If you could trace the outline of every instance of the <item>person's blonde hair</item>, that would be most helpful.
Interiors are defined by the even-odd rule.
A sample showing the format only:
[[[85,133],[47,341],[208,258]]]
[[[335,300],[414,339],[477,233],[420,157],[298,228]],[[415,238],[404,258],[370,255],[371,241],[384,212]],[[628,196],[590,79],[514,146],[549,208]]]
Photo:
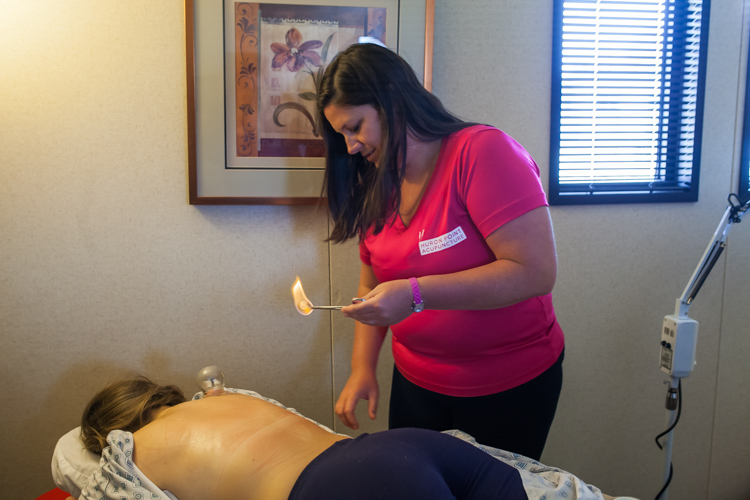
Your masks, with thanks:
[[[173,406],[186,401],[183,391],[174,385],[157,385],[145,376],[137,376],[109,384],[95,395],[87,406],[83,414],[81,429],[81,436],[85,446],[88,450],[100,454],[107,445],[106,439],[109,433],[114,430],[120,430],[134,432],[148,423],[151,417],[151,412],[163,406]]]

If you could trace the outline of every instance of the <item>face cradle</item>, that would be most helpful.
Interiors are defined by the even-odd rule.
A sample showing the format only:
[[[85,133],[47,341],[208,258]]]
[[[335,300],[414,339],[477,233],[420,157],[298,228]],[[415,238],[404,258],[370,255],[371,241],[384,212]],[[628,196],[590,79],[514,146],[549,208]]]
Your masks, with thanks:
[[[349,154],[353,155],[359,153],[370,162],[377,163],[381,146],[381,129],[380,118],[377,111],[373,106],[365,105],[348,107],[331,104],[324,108],[324,114],[334,130],[344,136]]]

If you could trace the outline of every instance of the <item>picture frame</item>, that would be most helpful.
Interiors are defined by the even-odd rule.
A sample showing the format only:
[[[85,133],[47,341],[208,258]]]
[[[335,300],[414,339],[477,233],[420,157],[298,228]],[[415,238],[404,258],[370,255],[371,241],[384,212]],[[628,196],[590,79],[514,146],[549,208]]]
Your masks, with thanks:
[[[232,90],[236,79],[227,76],[240,72],[233,67],[232,60],[239,53],[231,43],[234,36],[231,32],[237,24],[237,7],[265,6],[264,12],[291,12],[290,20],[278,21],[290,23],[316,9],[365,9],[387,11],[387,27],[383,36],[386,45],[396,51],[410,63],[426,88],[432,90],[432,46],[434,23],[434,0],[270,0],[266,2],[235,2],[231,0],[185,0],[188,143],[188,200],[190,205],[302,205],[319,203],[324,176],[324,159],[320,148],[309,148],[314,152],[308,157],[265,156],[243,157],[235,142],[242,126],[233,109],[237,107]],[[270,56],[261,63],[248,65],[259,81],[270,68]],[[249,33],[255,27],[260,34],[260,22],[256,26],[247,21],[242,21]],[[268,35],[260,43],[269,48],[273,37]],[[260,134],[249,133],[253,140],[260,144]],[[287,111],[279,115],[287,120],[294,113]],[[299,68],[289,63],[289,67],[280,69],[295,71]],[[333,53],[323,63],[329,63]],[[323,48],[320,53],[324,55],[327,44]],[[301,13],[294,17],[295,9]]]

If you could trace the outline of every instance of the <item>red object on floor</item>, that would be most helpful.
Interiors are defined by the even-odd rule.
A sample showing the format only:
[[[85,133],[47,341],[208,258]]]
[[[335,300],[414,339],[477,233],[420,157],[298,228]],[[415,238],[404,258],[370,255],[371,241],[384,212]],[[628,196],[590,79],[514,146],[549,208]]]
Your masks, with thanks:
[[[36,500],[66,500],[71,495],[58,488],[54,489],[49,491],[38,497]]]

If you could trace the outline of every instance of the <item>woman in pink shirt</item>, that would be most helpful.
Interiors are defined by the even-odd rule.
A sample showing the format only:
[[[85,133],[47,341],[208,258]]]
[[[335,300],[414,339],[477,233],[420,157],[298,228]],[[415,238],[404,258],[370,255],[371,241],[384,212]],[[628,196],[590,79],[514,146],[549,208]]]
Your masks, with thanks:
[[[358,295],[366,301],[343,308],[343,314],[356,320],[351,375],[337,402],[335,411],[343,423],[356,430],[355,407],[360,399],[368,400],[369,417],[375,419],[379,392],[375,374],[379,352],[389,326],[393,332],[392,346],[395,363],[390,403],[389,428],[416,427],[438,430],[457,428],[473,435],[481,443],[540,459],[561,391],[564,338],[550,299],[557,272],[556,250],[547,201],[534,160],[516,141],[496,128],[464,122],[450,114],[436,97],[422,87],[408,63],[392,51],[374,44],[357,44],[338,54],[326,70],[317,99],[327,148],[325,192],[335,226],[330,239],[337,243],[356,237],[360,243],[361,268]]]

